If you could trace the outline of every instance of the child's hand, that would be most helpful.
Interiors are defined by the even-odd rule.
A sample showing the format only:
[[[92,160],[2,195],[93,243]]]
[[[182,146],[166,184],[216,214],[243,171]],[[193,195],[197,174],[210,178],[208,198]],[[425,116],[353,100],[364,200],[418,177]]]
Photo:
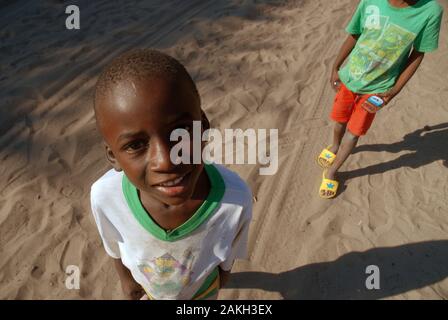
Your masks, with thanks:
[[[399,90],[393,88],[383,93],[375,94],[380,97],[384,100],[384,105],[387,105],[399,92]]]
[[[338,70],[337,69],[333,69],[332,72],[330,79],[330,83],[333,89],[333,90],[337,92],[339,88],[341,82],[338,74]]]
[[[134,280],[130,271],[125,267],[120,259],[113,259],[116,270],[120,279],[121,285],[124,295],[126,299],[135,300],[139,300],[145,293],[144,289]]]
[[[222,270],[219,266],[220,287],[220,288],[224,287],[227,283],[230,277],[230,271],[226,271]]]
[[[123,292],[126,298],[126,299],[133,300],[138,300],[142,298],[146,294],[142,287],[139,284],[132,280],[124,280],[124,278],[121,282]]]

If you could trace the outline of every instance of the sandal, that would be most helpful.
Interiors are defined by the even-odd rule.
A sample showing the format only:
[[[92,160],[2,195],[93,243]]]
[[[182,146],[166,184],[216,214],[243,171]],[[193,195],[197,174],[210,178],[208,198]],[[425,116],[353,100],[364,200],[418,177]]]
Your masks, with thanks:
[[[324,149],[323,149],[317,159],[318,164],[323,168],[327,168],[331,166],[331,165],[334,161],[336,157],[336,154],[335,154],[328,149],[331,148],[331,145]]]
[[[329,199],[335,197],[337,193],[339,183],[338,182],[338,181],[325,178],[326,169],[323,173],[322,182],[319,190],[319,194],[321,198]]]

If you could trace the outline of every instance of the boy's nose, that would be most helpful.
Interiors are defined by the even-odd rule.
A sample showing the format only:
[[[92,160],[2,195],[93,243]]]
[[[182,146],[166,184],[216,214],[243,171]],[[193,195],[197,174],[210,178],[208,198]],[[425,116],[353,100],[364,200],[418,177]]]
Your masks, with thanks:
[[[150,155],[150,159],[149,163],[151,171],[160,172],[172,172],[175,166],[170,158],[170,151],[171,149],[170,144],[160,139],[154,139],[152,144],[149,149]]]

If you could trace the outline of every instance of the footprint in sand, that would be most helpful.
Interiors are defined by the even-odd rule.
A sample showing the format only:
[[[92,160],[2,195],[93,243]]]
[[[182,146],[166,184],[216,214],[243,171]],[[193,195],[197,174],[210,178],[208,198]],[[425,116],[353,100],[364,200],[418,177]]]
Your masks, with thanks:
[[[80,199],[83,194],[83,192],[81,188],[75,185],[69,184],[64,186],[63,186],[60,191],[61,194],[67,198],[72,199]]]

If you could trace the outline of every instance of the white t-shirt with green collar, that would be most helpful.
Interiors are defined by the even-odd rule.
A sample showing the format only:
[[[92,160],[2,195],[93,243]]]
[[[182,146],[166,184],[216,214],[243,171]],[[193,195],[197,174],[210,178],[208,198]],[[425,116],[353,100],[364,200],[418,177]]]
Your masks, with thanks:
[[[222,166],[214,164],[204,166],[211,183],[211,190],[206,200],[190,219],[174,230],[166,231],[159,227],[150,217],[142,206],[136,189],[122,172],[110,170],[91,186],[91,201],[92,211],[107,254],[116,259],[121,258],[122,262],[131,272],[135,280],[155,299],[191,299],[204,288],[206,289],[216,276],[218,265],[224,270],[231,270],[235,259],[246,257],[249,224],[252,216],[252,197],[250,189],[238,175]]]

